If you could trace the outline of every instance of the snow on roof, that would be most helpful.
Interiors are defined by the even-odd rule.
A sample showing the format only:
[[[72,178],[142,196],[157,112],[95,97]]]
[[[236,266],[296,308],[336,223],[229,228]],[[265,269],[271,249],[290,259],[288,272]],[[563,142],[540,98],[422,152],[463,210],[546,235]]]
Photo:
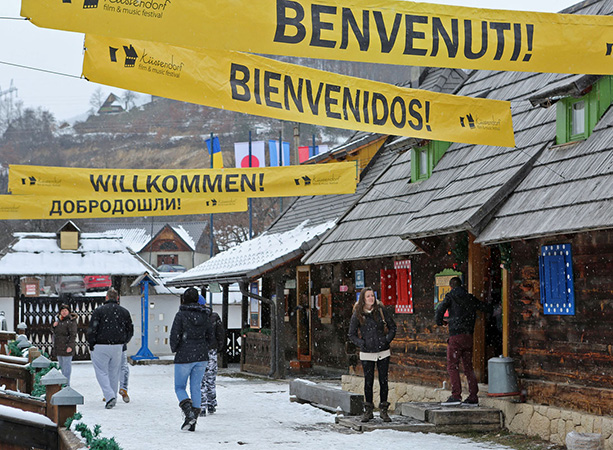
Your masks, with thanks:
[[[144,261],[134,254],[116,237],[112,237],[99,233],[81,233],[78,250],[61,250],[55,233],[14,233],[17,241],[4,250],[4,254],[0,259],[0,275],[92,275],[96,274],[129,276],[141,274],[152,269]]]
[[[149,243],[152,237],[144,228],[121,228],[119,229],[108,230],[101,233],[105,236],[114,237],[121,240],[125,246],[137,253],[141,251],[143,247]]]
[[[265,266],[275,266],[303,253],[310,247],[311,241],[324,233],[333,226],[335,222],[331,221],[311,227],[307,227],[307,220],[294,229],[280,233],[264,233],[250,241],[246,241],[219,254],[199,265],[173,278],[169,285],[178,285],[183,281],[208,279],[212,280],[236,276],[254,276],[259,269],[262,273]]]
[[[193,250],[197,249],[196,248],[196,245],[193,239],[188,232],[182,225],[177,225],[179,226],[172,226],[172,229],[177,233],[179,237],[184,240],[187,245]]]

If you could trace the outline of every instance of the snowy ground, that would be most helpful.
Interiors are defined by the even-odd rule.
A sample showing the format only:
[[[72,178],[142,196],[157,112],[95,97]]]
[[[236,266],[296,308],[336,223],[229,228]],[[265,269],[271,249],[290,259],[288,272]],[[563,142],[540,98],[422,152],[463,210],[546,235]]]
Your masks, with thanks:
[[[106,410],[91,362],[73,363],[71,387],[84,396],[86,404],[77,406],[83,417],[82,421],[92,428],[99,423],[104,437],[114,437],[124,450],[213,449],[230,449],[234,448],[322,450],[322,444],[330,449],[397,448],[409,448],[423,450],[442,450],[505,449],[506,447],[474,442],[452,436],[379,430],[367,433],[359,433],[335,427],[333,415],[308,405],[289,402],[289,382],[219,376],[217,387],[219,407],[215,414],[200,418],[195,432],[180,431],[182,419],[173,388],[173,365],[131,366],[129,390],[131,402],[127,404],[120,400],[114,409]]]

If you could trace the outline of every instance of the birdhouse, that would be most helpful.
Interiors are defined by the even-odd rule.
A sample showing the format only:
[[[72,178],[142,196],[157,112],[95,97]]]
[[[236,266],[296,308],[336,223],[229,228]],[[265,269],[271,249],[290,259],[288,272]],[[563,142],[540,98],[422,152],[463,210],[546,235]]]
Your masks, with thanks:
[[[58,241],[59,247],[63,250],[77,250],[79,247],[79,240],[80,230],[72,221],[68,221],[58,230],[57,234],[59,242]]]

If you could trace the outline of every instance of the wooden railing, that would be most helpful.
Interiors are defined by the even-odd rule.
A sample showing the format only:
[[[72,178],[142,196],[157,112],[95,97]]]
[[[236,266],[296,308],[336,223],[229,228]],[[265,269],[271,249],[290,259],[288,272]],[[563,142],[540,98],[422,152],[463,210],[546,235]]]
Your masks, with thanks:
[[[271,337],[262,333],[252,332],[246,332],[242,346],[241,367],[241,371],[251,372],[266,375],[270,374],[271,368]]]

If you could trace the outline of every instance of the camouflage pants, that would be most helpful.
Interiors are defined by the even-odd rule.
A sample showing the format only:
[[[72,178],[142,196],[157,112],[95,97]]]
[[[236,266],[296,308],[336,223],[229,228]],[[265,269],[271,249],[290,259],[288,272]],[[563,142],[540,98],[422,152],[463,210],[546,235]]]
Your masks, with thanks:
[[[216,379],[218,371],[217,352],[216,348],[209,351],[208,356],[208,362],[201,386],[201,405],[202,409],[213,407],[217,407],[216,392]]]

